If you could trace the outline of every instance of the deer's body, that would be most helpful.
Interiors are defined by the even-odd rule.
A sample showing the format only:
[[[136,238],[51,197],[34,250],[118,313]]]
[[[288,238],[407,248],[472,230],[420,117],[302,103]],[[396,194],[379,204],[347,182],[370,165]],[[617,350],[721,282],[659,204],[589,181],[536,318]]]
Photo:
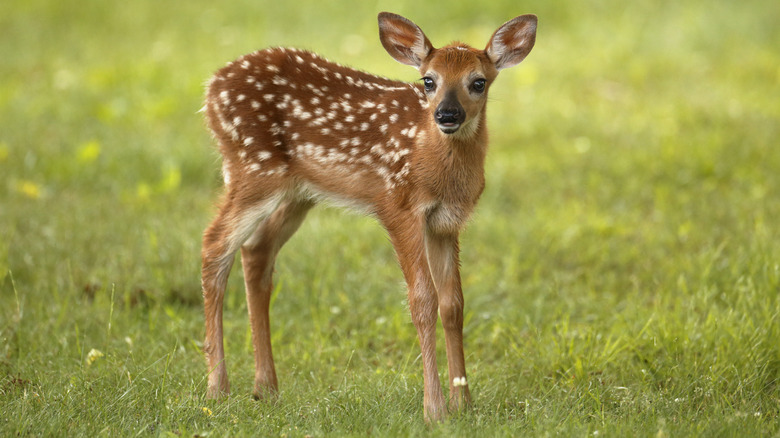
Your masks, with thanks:
[[[451,203],[454,211],[441,213],[436,223],[453,222],[448,227],[455,231],[460,229],[477,200],[485,183],[482,171],[486,146],[484,122],[476,124],[475,142],[472,138],[461,147],[452,147],[440,138],[430,135],[433,119],[420,119],[419,115],[429,107],[422,86],[389,80],[332,63],[312,53],[294,49],[276,48],[256,52],[239,58],[216,73],[208,89],[206,112],[211,129],[219,141],[223,160],[223,176],[229,193],[232,185],[268,185],[270,181],[279,183],[273,189],[281,198],[316,201],[324,199],[377,215],[384,204],[389,203],[402,207],[406,202],[432,210]]]
[[[255,395],[262,396],[274,393],[278,386],[271,351],[268,314],[274,260],[279,250],[300,225],[309,209],[319,202],[348,206],[375,216],[387,229],[409,288],[409,303],[423,353],[425,413],[427,419],[440,419],[446,410],[437,370],[435,352],[435,328],[438,309],[445,331],[450,377],[450,405],[457,409],[469,401],[462,344],[463,302],[459,273],[458,236],[484,188],[483,168],[487,144],[485,109],[487,89],[500,69],[519,63],[533,46],[536,20],[533,16],[518,17],[498,29],[484,52],[459,44],[435,50],[419,28],[400,16],[384,13],[380,15],[380,37],[385,48],[398,61],[418,67],[425,77],[424,86],[393,81],[334,64],[310,52],[279,48],[260,51],[239,58],[216,73],[208,87],[205,110],[209,125],[220,145],[226,193],[219,214],[204,234],[202,278],[206,313],[206,350],[210,368],[209,396],[216,397],[229,391],[222,339],[222,299],[235,252],[241,250],[256,360]]]

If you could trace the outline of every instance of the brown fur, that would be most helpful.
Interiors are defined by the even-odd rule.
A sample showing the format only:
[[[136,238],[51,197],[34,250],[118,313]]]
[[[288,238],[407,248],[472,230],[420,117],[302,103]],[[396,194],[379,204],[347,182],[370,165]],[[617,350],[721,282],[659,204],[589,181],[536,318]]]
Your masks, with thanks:
[[[424,377],[424,404],[426,420],[440,420],[447,412],[438,375],[435,352],[437,310],[441,316],[445,333],[450,382],[450,409],[459,409],[469,403],[462,339],[463,301],[459,271],[458,238],[484,187],[483,169],[487,146],[485,111],[488,89],[501,69],[520,63],[534,45],[536,17],[520,16],[502,25],[483,51],[457,43],[436,50],[416,24],[392,13],[379,14],[380,42],[397,61],[417,67],[422,75],[436,81],[435,89],[385,79],[335,64],[308,52],[291,49],[269,49],[245,55],[218,71],[209,83],[205,107],[206,117],[222,153],[226,192],[218,215],[204,233],[202,279],[206,320],[205,348],[209,366],[208,395],[213,398],[229,392],[222,336],[222,301],[235,252],[241,251],[255,355],[255,396],[272,395],[279,389],[270,344],[269,304],[275,256],[318,201],[353,207],[376,217],[386,227],[408,286],[409,305],[421,345]],[[439,110],[452,112],[442,117]],[[486,84],[478,91],[480,79]]]

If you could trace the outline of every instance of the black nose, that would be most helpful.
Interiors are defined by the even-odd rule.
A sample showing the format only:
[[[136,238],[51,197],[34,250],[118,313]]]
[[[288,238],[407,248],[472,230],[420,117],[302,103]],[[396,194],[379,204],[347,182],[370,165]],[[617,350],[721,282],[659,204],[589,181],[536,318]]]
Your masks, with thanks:
[[[436,121],[440,124],[455,123],[462,123],[462,118],[461,116],[462,112],[457,108],[439,108],[435,113],[435,117]]]

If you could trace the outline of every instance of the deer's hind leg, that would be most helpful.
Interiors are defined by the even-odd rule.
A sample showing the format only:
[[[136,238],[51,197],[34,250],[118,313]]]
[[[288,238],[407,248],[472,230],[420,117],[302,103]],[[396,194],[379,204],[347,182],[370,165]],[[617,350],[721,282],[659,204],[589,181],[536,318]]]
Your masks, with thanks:
[[[255,361],[255,374],[253,394],[255,398],[270,397],[278,391],[278,383],[273,359],[270,335],[269,306],[273,287],[272,280],[275,258],[281,248],[300,226],[309,210],[314,204],[309,201],[288,200],[282,202],[274,212],[259,225],[252,235],[242,246],[241,254],[245,280],[246,294],[251,327]]]
[[[255,230],[260,222],[266,219],[276,210],[280,200],[280,195],[268,190],[269,195],[251,201],[247,200],[240,200],[229,190],[217,216],[206,230],[203,237],[202,260],[202,286],[204,302],[206,336],[204,346],[209,368],[207,398],[218,398],[228,394],[230,389],[226,368],[223,339],[223,300],[228,278],[234,259],[234,255]]]

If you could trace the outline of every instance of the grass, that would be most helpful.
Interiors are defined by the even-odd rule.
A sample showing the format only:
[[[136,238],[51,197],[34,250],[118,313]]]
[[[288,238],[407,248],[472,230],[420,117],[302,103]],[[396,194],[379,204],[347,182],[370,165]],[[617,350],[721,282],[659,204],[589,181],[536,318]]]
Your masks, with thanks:
[[[81,2],[78,6],[47,0],[10,1],[0,4],[0,176],[0,435],[15,435],[314,436],[773,436],[780,430],[780,235],[776,218],[780,217],[780,103],[779,5],[769,1],[524,2],[498,1],[457,5],[353,2],[337,10],[326,2],[235,1],[218,7],[209,2]],[[541,16],[536,48],[523,64],[502,74],[492,92],[489,114],[492,139],[484,198],[462,240],[467,364],[475,407],[434,428],[423,425],[421,363],[400,272],[383,231],[373,220],[333,210],[317,209],[280,255],[272,313],[273,339],[282,392],[277,402],[253,402],[251,346],[240,270],[234,270],[226,300],[226,349],[234,395],[224,404],[204,400],[206,376],[199,278],[200,233],[212,217],[219,190],[219,162],[199,113],[203,83],[214,70],[240,54],[272,44],[311,48],[345,64],[412,81],[416,72],[389,59],[378,42],[374,14],[389,9],[414,19],[437,45],[457,38],[480,46],[503,20],[531,11]],[[442,347],[439,363],[446,379]]]

